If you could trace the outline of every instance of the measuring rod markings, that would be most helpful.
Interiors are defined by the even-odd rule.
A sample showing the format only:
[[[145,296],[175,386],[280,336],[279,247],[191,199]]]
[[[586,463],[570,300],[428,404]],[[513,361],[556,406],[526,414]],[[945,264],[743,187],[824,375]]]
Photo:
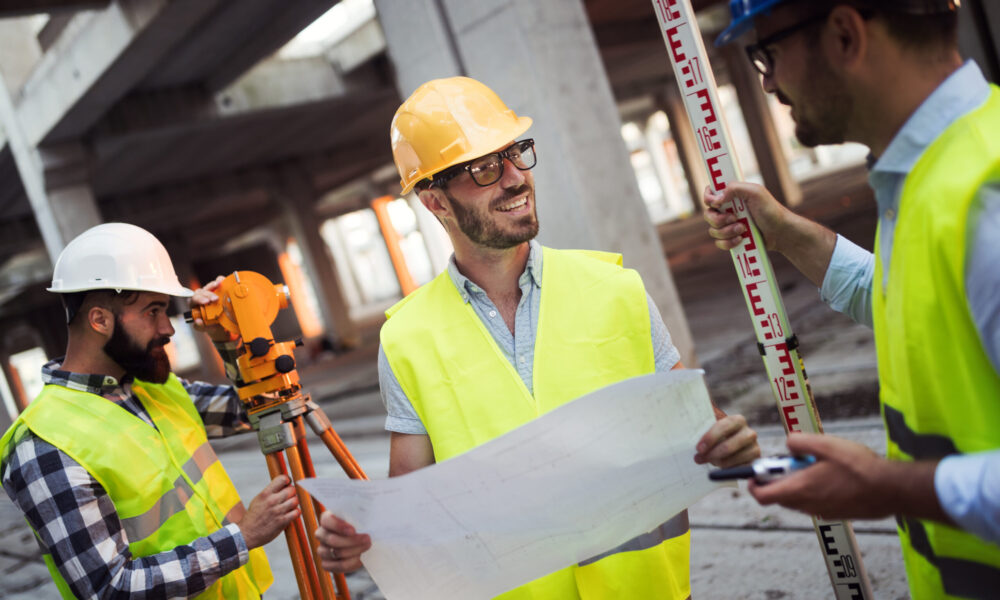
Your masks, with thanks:
[[[737,197],[725,210],[735,215],[745,228],[742,241],[731,253],[751,316],[759,349],[787,432],[823,433],[798,348],[798,342],[790,327],[762,238],[751,218],[748,206]],[[714,79],[689,0],[652,0],[680,90],[714,189],[718,193],[727,188],[727,183],[741,179],[737,158],[732,152],[728,131],[723,122]],[[814,517],[813,521],[837,600],[854,600],[871,598],[871,590],[850,523],[845,521],[829,521]]]

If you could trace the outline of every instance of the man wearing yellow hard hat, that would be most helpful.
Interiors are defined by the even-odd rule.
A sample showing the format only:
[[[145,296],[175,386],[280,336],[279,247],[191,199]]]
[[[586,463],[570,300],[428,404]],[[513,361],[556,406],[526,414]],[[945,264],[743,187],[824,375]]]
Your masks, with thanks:
[[[515,114],[486,85],[467,77],[432,80],[416,90],[399,108],[391,125],[391,143],[404,194],[415,188],[423,205],[444,225],[455,250],[447,270],[386,312],[389,318],[381,330],[380,385],[388,413],[386,428],[391,431],[390,476],[397,476],[465,452],[588,392],[633,376],[680,368],[679,354],[638,273],[622,267],[622,256],[603,252],[556,250],[533,241],[539,230],[532,168],[536,165],[535,141],[523,136],[533,121]],[[686,511],[650,532],[606,552],[505,593],[503,599],[688,598],[690,537]],[[718,420],[699,442],[695,460],[723,466],[746,463],[760,455],[755,436],[741,416],[728,416],[717,410]],[[357,568],[370,541],[328,512],[321,518],[324,566],[338,572]]]

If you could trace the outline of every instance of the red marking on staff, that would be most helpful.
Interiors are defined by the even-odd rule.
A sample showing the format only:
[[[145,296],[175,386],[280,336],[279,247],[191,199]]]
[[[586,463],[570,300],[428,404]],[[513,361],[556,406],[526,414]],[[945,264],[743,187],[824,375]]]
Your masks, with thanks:
[[[778,353],[778,361],[786,366],[782,370],[783,375],[790,375],[795,372],[793,362],[786,342],[782,342],[774,346]]]
[[[786,425],[787,430],[790,432],[803,432],[799,424],[799,420],[795,417],[793,415],[799,405],[795,405],[793,406],[783,406],[781,407]]]
[[[756,283],[748,283],[745,287],[747,292],[747,296],[750,302],[752,312],[756,316],[764,315],[766,311],[758,304],[762,299],[760,295],[755,295],[758,284]]]
[[[726,154],[721,154],[707,159],[707,164],[715,192],[720,192],[726,188],[726,182],[721,179],[723,172],[717,166],[722,157],[726,156]]]
[[[716,117],[715,110],[710,98],[708,89],[704,88],[695,92],[696,97],[697,96],[704,101],[699,106],[705,115],[705,124],[713,123],[717,120]]]
[[[668,21],[671,21],[680,17],[680,13],[676,10],[671,9],[677,4],[677,0],[657,0],[656,3],[664,19]]]
[[[686,59],[686,55],[681,50],[682,45],[681,41],[675,38],[678,32],[680,25],[668,29],[665,31],[668,42],[668,48],[670,51],[674,61],[679,64]]]
[[[769,328],[770,324],[769,320],[765,319],[760,321],[761,327],[764,328]],[[765,331],[764,336],[765,340],[769,340],[774,337],[772,333]]]

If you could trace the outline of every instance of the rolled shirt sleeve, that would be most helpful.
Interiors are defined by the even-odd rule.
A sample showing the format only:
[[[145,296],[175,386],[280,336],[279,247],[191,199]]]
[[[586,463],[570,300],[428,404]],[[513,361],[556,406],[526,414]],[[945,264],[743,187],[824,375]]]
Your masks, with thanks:
[[[940,462],[935,472],[934,485],[940,503],[943,509],[959,527],[989,542],[1000,544],[1000,449],[987,452],[948,456]]]
[[[871,328],[873,324],[872,309],[872,290],[875,261],[873,254],[838,234],[835,248],[820,291],[822,300],[833,309],[846,315],[858,323]]]

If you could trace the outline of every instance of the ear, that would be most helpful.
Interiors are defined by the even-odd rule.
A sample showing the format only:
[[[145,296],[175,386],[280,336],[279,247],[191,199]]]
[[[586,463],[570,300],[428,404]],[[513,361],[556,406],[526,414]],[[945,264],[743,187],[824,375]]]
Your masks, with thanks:
[[[440,220],[444,217],[450,216],[451,212],[450,206],[445,200],[444,195],[440,190],[433,188],[419,191],[418,197],[423,205]]]
[[[847,5],[837,5],[831,12],[827,20],[826,33],[823,37],[823,46],[831,66],[839,71],[854,69],[863,63],[869,50],[871,20],[865,20],[855,8]]]
[[[114,331],[115,323],[114,314],[109,309],[97,306],[91,306],[87,312],[87,327],[91,330],[105,337],[110,337]]]

